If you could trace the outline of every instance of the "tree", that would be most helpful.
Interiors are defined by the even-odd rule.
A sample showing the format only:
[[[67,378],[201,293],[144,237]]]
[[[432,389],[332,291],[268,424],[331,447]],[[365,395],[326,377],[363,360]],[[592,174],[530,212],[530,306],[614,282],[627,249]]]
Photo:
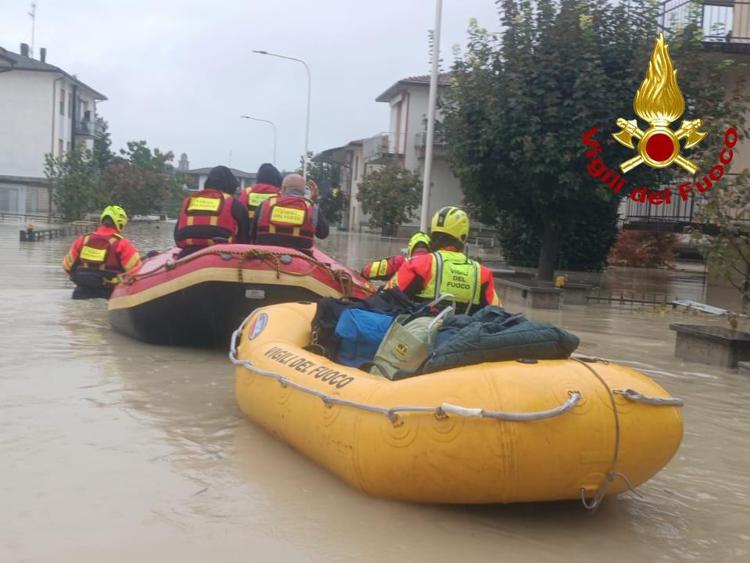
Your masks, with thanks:
[[[458,57],[453,67],[453,83],[443,109],[453,171],[461,181],[468,202],[484,222],[500,225],[506,254],[520,253],[537,261],[539,279],[552,279],[555,267],[563,263],[602,265],[615,235],[617,201],[622,195],[594,182],[585,172],[586,162],[580,136],[594,125],[601,128],[602,159],[615,165],[633,155],[610,138],[617,117],[633,118],[633,96],[644,77],[657,30],[657,5],[649,2],[609,3],[598,0],[538,0],[535,4],[522,0],[499,0],[502,37],[491,34],[472,21],[466,53]],[[680,74],[680,85],[692,118],[701,117],[708,126],[709,139],[691,151],[691,159],[704,162],[712,153],[722,125],[742,114],[743,106],[728,107],[727,100],[737,100],[737,81],[725,79],[735,63],[720,61],[703,50],[698,22],[693,21],[668,41],[676,67],[691,70]],[[655,171],[642,165],[627,175],[629,186],[661,186],[674,174],[674,170]],[[583,245],[585,233],[601,233],[605,244]]]
[[[120,205],[131,215],[144,215],[169,211],[173,211],[172,201],[179,196],[179,189],[174,177],[168,174],[157,172],[151,169],[142,167],[131,162],[119,161],[109,165],[102,175],[102,190],[108,202]]]
[[[415,212],[421,201],[421,181],[417,175],[394,164],[390,164],[368,174],[359,185],[357,197],[362,206],[362,211],[370,216],[369,224],[371,228],[380,229],[382,236],[394,236],[399,226],[414,217]]]
[[[347,199],[339,186],[335,186],[327,190],[326,194],[320,198],[319,204],[322,214],[330,224],[337,224],[341,222],[347,203]]]
[[[96,162],[91,152],[81,147],[77,147],[57,158],[48,153],[45,157],[45,165],[44,172],[50,186],[52,198],[59,212],[68,220],[77,220],[83,218],[85,213],[98,210],[101,204],[101,200],[98,190],[98,172]]]
[[[699,242],[701,250],[707,260],[710,269],[726,279],[741,295],[743,313],[747,310],[750,300],[750,174],[746,171],[732,180],[730,185],[714,192],[698,214],[699,221],[708,227],[707,231],[696,229],[692,232],[693,237]]]
[[[612,246],[608,260],[612,265],[636,267],[646,267],[651,268],[664,266],[674,261],[676,254],[677,234],[670,232],[653,232],[630,230],[622,230],[614,246]]]
[[[308,178],[312,179],[317,185],[320,192],[320,197],[319,201],[320,209],[327,221],[332,224],[339,223],[343,217],[343,213],[347,203],[346,198],[340,188],[341,184],[341,164],[337,162],[311,159],[308,165]],[[297,173],[302,174],[302,168],[300,168]]]
[[[143,169],[161,173],[169,171],[171,167],[169,163],[173,161],[174,155],[171,150],[165,153],[161,152],[159,148],[150,149],[144,139],[140,141],[131,141],[127,142],[127,149],[120,149],[120,154],[130,163]]]
[[[108,122],[100,118],[98,118],[101,130],[99,135],[94,139],[93,148],[93,157],[96,163],[97,167],[100,171],[104,170],[113,160],[115,156],[111,149],[111,138],[109,130]]]

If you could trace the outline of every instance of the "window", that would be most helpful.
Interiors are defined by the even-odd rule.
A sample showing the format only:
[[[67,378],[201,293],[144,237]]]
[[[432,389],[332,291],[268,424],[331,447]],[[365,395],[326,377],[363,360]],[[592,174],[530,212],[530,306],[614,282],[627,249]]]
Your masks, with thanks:
[[[62,139],[58,139],[58,156],[62,156],[63,154],[63,141]]]
[[[73,117],[73,113],[74,105],[73,107],[74,101],[74,97],[71,93],[68,97],[68,116],[72,118]]]
[[[70,152],[71,148],[71,143],[68,141],[66,144],[66,151],[69,152]]]
[[[354,177],[355,179],[358,178],[359,156],[355,156],[353,174],[354,172]]]
[[[60,93],[59,111],[60,115],[65,115],[66,92],[64,88],[61,88]]]

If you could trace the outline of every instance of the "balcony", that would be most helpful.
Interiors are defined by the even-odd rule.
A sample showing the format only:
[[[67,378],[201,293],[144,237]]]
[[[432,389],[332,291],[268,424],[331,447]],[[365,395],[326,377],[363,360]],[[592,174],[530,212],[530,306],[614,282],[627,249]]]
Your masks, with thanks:
[[[708,49],[739,53],[750,53],[750,0],[667,0],[662,3],[662,11],[659,24],[666,30],[675,30],[687,24],[692,18],[695,11],[699,10],[700,18],[699,23],[703,32],[703,43]]]
[[[76,122],[74,128],[74,134],[78,137],[82,137],[99,138],[103,133],[103,128],[102,119],[100,118],[91,119],[90,112],[86,112],[82,120]]]
[[[447,158],[449,153],[448,150],[448,143],[443,130],[437,127],[436,127],[433,138],[433,158]],[[422,132],[415,135],[415,148],[418,158],[421,159],[425,158],[426,147],[427,143],[427,136],[426,132]]]
[[[387,160],[399,156],[392,137],[390,133],[382,133],[364,140],[362,152],[364,161],[368,163],[377,164],[383,163]]]

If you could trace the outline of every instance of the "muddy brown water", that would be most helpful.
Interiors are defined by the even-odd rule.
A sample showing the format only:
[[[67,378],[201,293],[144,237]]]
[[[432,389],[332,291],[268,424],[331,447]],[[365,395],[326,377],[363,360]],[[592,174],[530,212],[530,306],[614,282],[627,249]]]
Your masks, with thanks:
[[[576,502],[501,506],[422,506],[369,498],[353,490],[243,418],[233,399],[233,372],[224,352],[148,346],[111,332],[103,301],[71,302],[70,288],[59,263],[71,239],[19,244],[17,224],[0,224],[0,293],[2,297],[0,373],[0,562],[264,561],[746,561],[750,560],[750,451],[748,447],[750,380],[731,371],[682,362],[673,358],[674,338],[668,323],[705,320],[670,311],[584,306],[552,312],[527,311],[530,317],[559,324],[581,336],[581,351],[614,359],[645,371],[674,395],[685,399],[685,440],[676,457],[658,476],[632,493],[607,500],[599,511],[590,515]],[[356,263],[403,246],[403,241],[383,241],[376,237],[336,234],[325,246],[338,257]],[[129,233],[142,249],[168,247],[171,225],[133,226]]]

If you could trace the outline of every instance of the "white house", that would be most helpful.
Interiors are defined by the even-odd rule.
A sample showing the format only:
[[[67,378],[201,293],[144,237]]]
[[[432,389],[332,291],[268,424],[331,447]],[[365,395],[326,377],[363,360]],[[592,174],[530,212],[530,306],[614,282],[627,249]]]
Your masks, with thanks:
[[[422,176],[424,172],[424,162],[427,112],[429,89],[429,75],[406,78],[397,82],[376,98],[378,102],[390,103],[389,131],[368,138],[352,141],[345,145],[326,150],[316,155],[315,159],[339,163],[341,167],[341,187],[349,202],[349,211],[344,220],[344,227],[357,231],[367,228],[367,216],[363,214],[356,198],[358,185],[367,174],[371,167],[394,162]],[[459,180],[452,174],[447,159],[447,144],[439,124],[441,117],[439,111],[436,116],[437,126],[433,144],[432,188],[430,195],[430,216],[445,205],[460,205],[463,200],[463,194]],[[449,74],[441,74],[438,84],[440,91],[449,85]],[[412,225],[404,225],[412,230],[418,226],[419,211]]]
[[[340,176],[341,188],[349,203],[349,210],[343,217],[343,227],[348,230],[359,230],[360,226],[367,223],[361,211],[359,203],[356,198],[359,184],[362,180],[364,171],[363,146],[364,140],[354,140],[342,146],[325,150],[315,156],[314,160],[338,164],[340,168]]]
[[[422,176],[424,172],[424,163],[430,75],[408,77],[398,81],[377,97],[376,101],[390,104],[390,132],[389,136],[390,152],[400,156],[403,167]],[[461,205],[464,198],[460,182],[451,171],[448,160],[447,143],[440,124],[442,119],[439,109],[436,114],[436,127],[433,143],[432,183],[428,216],[430,217],[442,207],[449,205]],[[438,77],[438,98],[442,91],[450,85],[450,74],[444,73]],[[417,218],[414,225],[418,224]]]
[[[45,214],[50,211],[50,194],[44,175],[45,154],[51,154],[58,158],[74,146],[84,145],[91,147],[100,129],[96,114],[96,102],[106,100],[105,96],[62,69],[46,62],[46,49],[40,49],[40,60],[30,58],[28,45],[21,44],[20,54],[0,48],[0,212]]]

